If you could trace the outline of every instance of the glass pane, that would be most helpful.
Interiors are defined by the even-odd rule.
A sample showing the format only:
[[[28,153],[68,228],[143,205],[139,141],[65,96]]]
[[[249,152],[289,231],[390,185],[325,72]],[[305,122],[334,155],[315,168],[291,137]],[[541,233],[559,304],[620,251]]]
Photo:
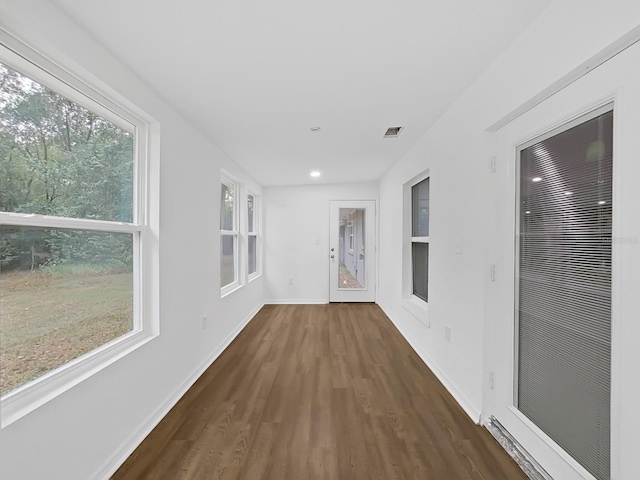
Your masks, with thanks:
[[[412,187],[412,237],[420,237],[429,236],[429,177]]]
[[[62,365],[67,362],[131,331],[133,327],[133,240],[131,234],[0,226],[0,387],[3,394]]]
[[[129,222],[133,221],[133,135],[117,126],[5,65],[0,65],[0,211],[67,217]]]
[[[233,231],[235,230],[234,219],[234,191],[233,186],[223,183],[221,184],[220,225],[221,230]]]
[[[251,234],[248,238],[248,254],[249,274],[255,273],[257,270],[257,237]]]
[[[414,242],[412,245],[412,256],[413,278],[413,294],[426,302],[428,301],[428,273],[429,251],[429,244]]]
[[[365,209],[340,209],[339,214],[339,287],[344,289],[355,288],[361,289],[366,287],[365,266]]]
[[[248,232],[254,232],[254,196],[249,194],[248,199]]]
[[[520,160],[519,256],[517,311],[519,344],[518,353],[518,408],[598,479],[610,479],[611,290],[613,139],[613,112],[609,112],[522,150]]]
[[[236,280],[235,243],[235,235],[221,235],[221,288],[232,283]]]

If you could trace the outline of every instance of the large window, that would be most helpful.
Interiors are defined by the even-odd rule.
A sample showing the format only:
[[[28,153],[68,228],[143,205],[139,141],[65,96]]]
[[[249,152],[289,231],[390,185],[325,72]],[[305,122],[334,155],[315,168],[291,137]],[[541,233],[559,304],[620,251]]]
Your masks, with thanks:
[[[236,183],[225,177],[222,177],[221,186],[220,221],[221,236],[220,241],[221,246],[220,249],[220,282],[223,295],[239,284],[238,267],[239,262],[238,255],[238,220],[237,187]]]
[[[412,294],[426,302],[428,301],[428,274],[429,252],[429,178],[427,178],[412,186],[411,190],[412,230],[411,237],[412,290]]]
[[[0,386],[3,410],[3,424],[7,423],[7,413],[19,408],[10,405],[18,393],[21,400],[37,397],[33,389],[44,382],[33,382],[45,376],[50,388],[60,388],[55,383],[62,368],[73,366],[79,372],[80,366],[97,360],[93,353],[100,349],[102,364],[127,339],[131,340],[148,325],[142,319],[142,259],[146,253],[146,169],[147,141],[145,123],[93,89],[72,80],[61,81],[62,73],[52,75],[43,69],[56,66],[49,63],[40,67],[0,45]],[[74,377],[66,371],[66,379]]]

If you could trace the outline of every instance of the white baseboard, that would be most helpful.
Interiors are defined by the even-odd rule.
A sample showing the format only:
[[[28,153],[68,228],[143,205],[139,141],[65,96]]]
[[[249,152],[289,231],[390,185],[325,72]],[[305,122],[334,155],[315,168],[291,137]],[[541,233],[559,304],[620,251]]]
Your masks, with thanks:
[[[456,387],[432,358],[420,347],[418,343],[402,326],[394,317],[382,304],[378,303],[380,307],[387,316],[393,323],[417,354],[454,398],[467,414],[476,424],[480,424],[481,420],[481,413]]]
[[[265,300],[265,304],[322,304],[326,304],[329,302],[325,299],[271,299],[269,300]]]
[[[92,478],[95,480],[108,480],[126,460],[140,444],[168,413],[196,381],[230,344],[260,310],[264,304],[260,304],[247,316],[193,372],[185,380],[162,404],[156,411],[151,414],[148,418],[134,433],[102,466]]]

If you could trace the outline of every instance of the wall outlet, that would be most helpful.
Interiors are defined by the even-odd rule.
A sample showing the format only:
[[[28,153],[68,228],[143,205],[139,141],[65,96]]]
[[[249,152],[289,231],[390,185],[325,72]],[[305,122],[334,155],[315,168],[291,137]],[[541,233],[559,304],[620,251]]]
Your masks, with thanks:
[[[208,319],[207,315],[203,315],[201,320],[202,322],[202,330],[206,330],[208,326]]]
[[[450,341],[451,337],[451,327],[447,326],[445,328],[445,339],[448,341]]]
[[[293,285],[293,278],[291,277],[289,277],[288,281],[288,285]]]

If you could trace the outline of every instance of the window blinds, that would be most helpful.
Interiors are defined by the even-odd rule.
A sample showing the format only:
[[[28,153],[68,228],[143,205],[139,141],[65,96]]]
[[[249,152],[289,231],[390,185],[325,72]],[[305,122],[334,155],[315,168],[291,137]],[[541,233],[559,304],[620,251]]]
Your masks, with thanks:
[[[598,479],[610,479],[611,272],[612,226],[612,175],[613,111],[606,112],[520,150],[519,187],[517,301],[518,363],[517,408]]]

